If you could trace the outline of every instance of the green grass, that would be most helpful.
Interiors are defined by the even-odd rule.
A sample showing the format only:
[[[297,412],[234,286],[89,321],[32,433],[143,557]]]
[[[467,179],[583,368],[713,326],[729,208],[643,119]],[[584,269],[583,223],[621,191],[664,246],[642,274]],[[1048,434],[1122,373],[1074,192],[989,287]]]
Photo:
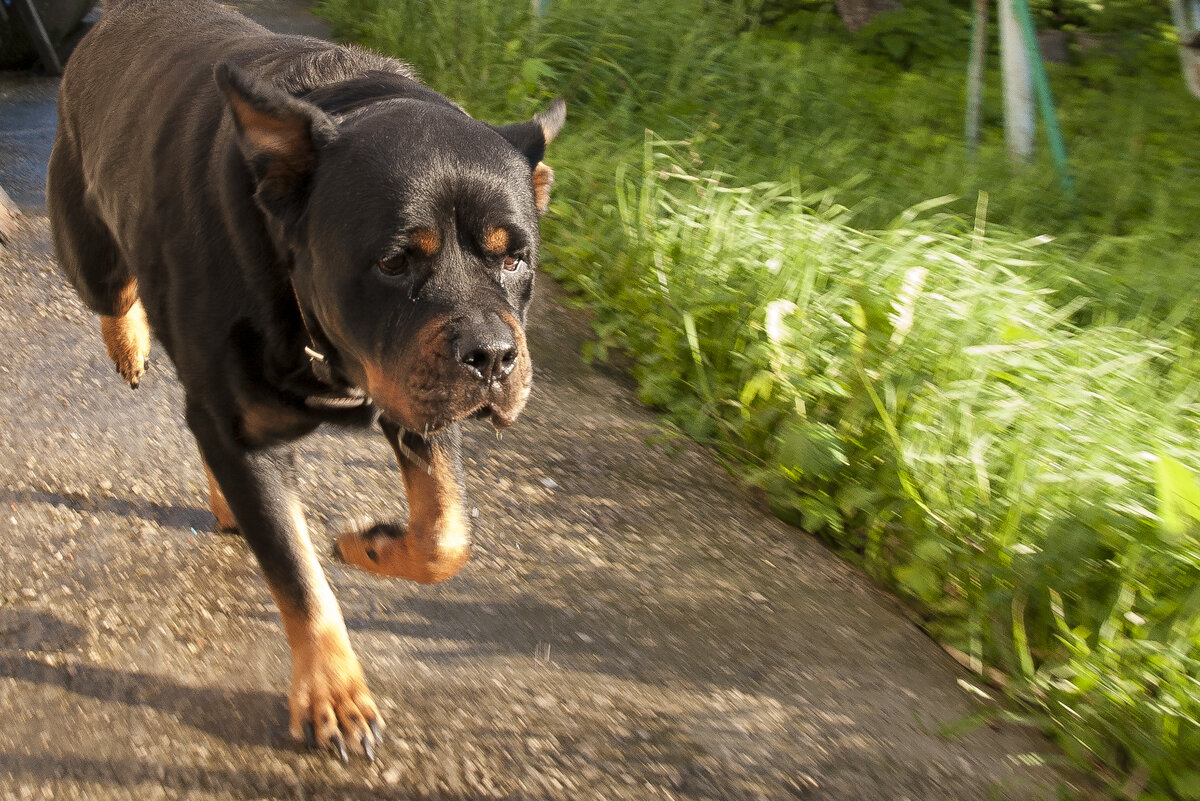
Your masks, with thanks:
[[[1077,201],[1062,197],[1047,163],[1012,169],[998,140],[998,76],[989,75],[989,132],[975,161],[967,158],[960,141],[964,38],[961,27],[926,31],[934,17],[915,15],[850,43],[825,15],[796,15],[783,27],[759,30],[737,6],[682,0],[653,5],[552,0],[548,16],[534,20],[523,3],[327,0],[321,7],[340,35],[412,61],[429,83],[493,123],[525,117],[559,94],[569,101],[568,127],[548,152],[559,179],[544,230],[548,266],[596,313],[590,359],[622,347],[632,358],[642,397],[687,434],[711,445],[748,481],[764,488],[778,514],[827,540],[909,599],[935,634],[983,665],[1001,668],[1027,709],[1082,764],[1098,765],[1114,791],[1147,799],[1200,798],[1200,470],[1195,239],[1191,232],[1200,211],[1193,157],[1200,119],[1174,71],[1173,53],[1152,37],[1053,74],[1077,181]],[[897,48],[895,38],[919,35],[921,48]],[[901,52],[911,71],[881,54]]]
[[[860,556],[868,569],[912,599],[938,637],[1016,677],[1023,693],[1076,756],[1123,769],[1145,770],[1158,785],[1183,792],[1200,752],[1200,637],[1200,492],[1187,465],[1195,466],[1200,385],[1190,339],[1157,340],[1120,326],[1079,327],[1070,322],[1079,304],[1057,307],[1051,294],[1023,274],[1033,267],[1052,267],[1041,247],[1010,235],[962,231],[957,218],[903,217],[881,231],[860,231],[845,224],[841,210],[804,202],[786,183],[738,189],[681,170],[667,153],[651,147],[642,180],[626,187],[627,257],[606,284],[630,314],[626,322],[644,400],[666,409],[690,435],[713,444],[767,490],[778,514]]]

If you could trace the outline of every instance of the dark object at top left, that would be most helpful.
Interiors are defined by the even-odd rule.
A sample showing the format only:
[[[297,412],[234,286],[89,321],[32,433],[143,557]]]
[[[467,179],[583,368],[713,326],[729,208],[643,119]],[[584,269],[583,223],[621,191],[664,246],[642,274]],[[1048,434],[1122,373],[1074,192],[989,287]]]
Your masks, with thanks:
[[[0,0],[0,69],[23,69],[31,67],[41,61],[43,68],[52,73],[59,72],[81,23],[95,5],[95,0]],[[52,49],[59,65],[47,64],[48,59],[42,51],[47,47]],[[38,19],[34,24],[27,10],[20,6],[24,2]],[[39,23],[45,36],[44,41],[39,41],[40,33],[36,28]]]

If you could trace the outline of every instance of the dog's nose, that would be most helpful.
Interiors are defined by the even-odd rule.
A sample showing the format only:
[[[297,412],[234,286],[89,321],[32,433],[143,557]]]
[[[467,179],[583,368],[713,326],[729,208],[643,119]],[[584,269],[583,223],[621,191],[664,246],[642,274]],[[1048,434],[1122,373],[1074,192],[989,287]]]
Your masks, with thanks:
[[[460,332],[457,350],[458,360],[473,377],[488,383],[500,382],[509,376],[514,368],[518,357],[518,350],[513,331],[498,315],[490,319],[473,321]]]

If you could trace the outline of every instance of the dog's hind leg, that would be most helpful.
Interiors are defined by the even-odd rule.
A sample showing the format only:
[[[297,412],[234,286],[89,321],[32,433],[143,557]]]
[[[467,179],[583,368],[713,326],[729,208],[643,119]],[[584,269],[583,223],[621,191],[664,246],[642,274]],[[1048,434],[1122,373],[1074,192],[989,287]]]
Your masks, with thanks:
[[[236,532],[238,528],[237,523],[221,489],[206,460],[204,466],[209,486],[209,500],[210,508],[217,522],[219,530],[223,532]]]
[[[106,225],[89,207],[83,174],[72,144],[60,130],[49,164],[47,187],[47,204],[58,261],[85,305],[102,317],[101,329],[107,352],[121,375],[133,388],[137,387],[148,366],[147,358],[150,350],[150,333],[145,312],[139,297],[137,283]]]
[[[132,279],[127,286],[126,293],[133,296],[133,300],[122,314],[101,316],[101,329],[107,353],[121,375],[135,390],[138,386],[148,366],[148,358],[150,347],[150,333],[145,312],[137,293],[137,281]]]

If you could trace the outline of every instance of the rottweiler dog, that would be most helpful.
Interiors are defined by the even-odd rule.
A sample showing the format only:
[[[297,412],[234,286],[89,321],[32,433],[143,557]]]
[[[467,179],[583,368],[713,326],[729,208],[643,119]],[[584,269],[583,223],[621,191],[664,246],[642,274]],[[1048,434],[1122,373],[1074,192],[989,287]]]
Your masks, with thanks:
[[[48,174],[47,203],[58,260],[86,306],[101,316],[102,340],[120,375],[135,389],[146,371],[151,332],[174,364],[186,396],[186,421],[197,442],[208,478],[211,508],[221,529],[238,529],[252,547],[281,615],[293,659],[289,704],[292,735],[347,757],[347,741],[372,758],[383,725],[348,639],[341,613],[309,540],[294,478],[293,442],[325,423],[380,427],[396,453],[410,503],[408,524],[380,523],[342,534],[335,547],[348,563],[378,574],[435,583],[453,576],[469,557],[469,527],[463,495],[459,422],[485,417],[500,429],[513,423],[527,401],[532,375],[524,328],[538,262],[539,216],[547,207],[553,174],[541,159],[566,118],[561,100],[524,123],[494,127],[473,119],[453,102],[420,83],[406,63],[307,37],[277,35],[210,0],[115,0],[75,50],[62,80],[57,133]]]

